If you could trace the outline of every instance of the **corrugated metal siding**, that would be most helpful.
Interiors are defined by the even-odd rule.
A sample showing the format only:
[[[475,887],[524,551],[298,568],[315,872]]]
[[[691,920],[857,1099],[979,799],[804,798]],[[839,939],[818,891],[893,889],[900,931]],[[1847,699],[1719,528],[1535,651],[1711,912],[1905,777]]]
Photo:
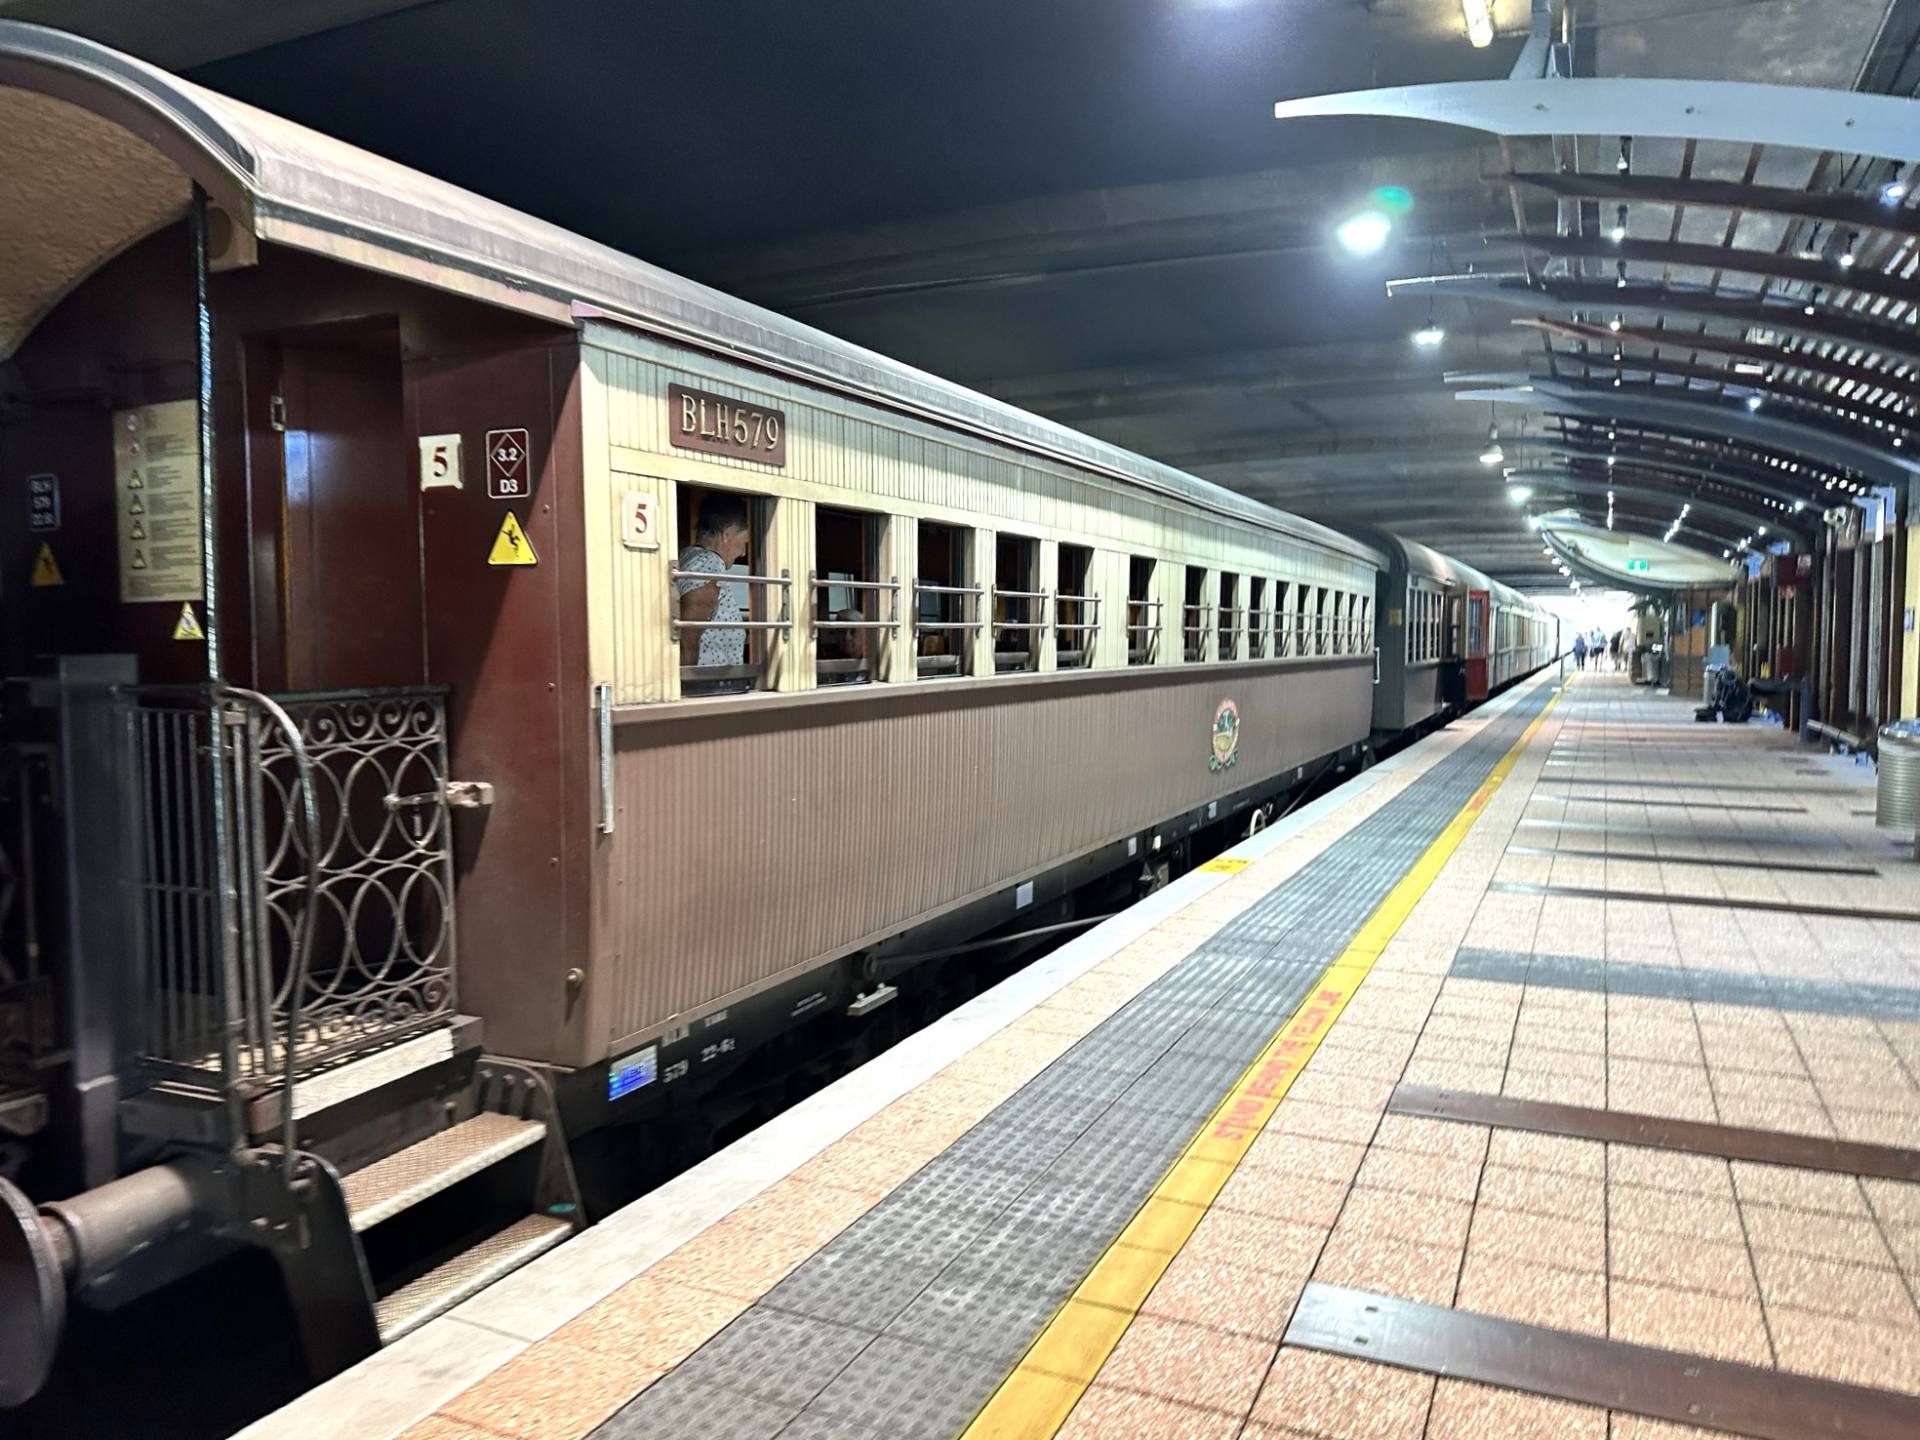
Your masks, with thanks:
[[[601,990],[609,1046],[644,1038],[735,993],[846,950],[1325,754],[1365,736],[1372,699],[1371,660],[1249,666],[1244,675],[1171,668],[1100,680],[906,686],[796,705],[677,706],[629,711],[617,731],[615,778],[618,826],[600,852],[598,928],[589,988]],[[1243,714],[1238,761],[1223,773],[1208,769],[1213,713],[1222,699],[1234,698]]]

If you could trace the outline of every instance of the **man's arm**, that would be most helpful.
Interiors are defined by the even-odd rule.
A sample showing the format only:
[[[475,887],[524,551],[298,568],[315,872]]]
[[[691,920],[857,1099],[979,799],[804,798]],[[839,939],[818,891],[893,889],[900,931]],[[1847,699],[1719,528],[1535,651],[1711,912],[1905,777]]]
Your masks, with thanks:
[[[678,618],[683,621],[710,621],[713,617],[721,600],[718,583],[708,581],[691,587],[676,595],[676,606]],[[680,631],[681,664],[692,665],[697,663],[701,637],[705,631],[695,628],[685,628]]]

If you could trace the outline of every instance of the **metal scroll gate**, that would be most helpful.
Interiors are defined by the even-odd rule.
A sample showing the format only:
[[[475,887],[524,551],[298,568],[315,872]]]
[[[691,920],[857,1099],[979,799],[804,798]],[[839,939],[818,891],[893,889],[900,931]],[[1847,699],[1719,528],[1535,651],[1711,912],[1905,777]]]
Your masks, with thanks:
[[[139,929],[144,941],[137,1056],[144,1069],[238,1093],[256,1093],[433,1026],[453,1015],[455,945],[444,695],[433,689],[389,689],[267,697],[225,685],[145,688],[126,691],[140,805]]]

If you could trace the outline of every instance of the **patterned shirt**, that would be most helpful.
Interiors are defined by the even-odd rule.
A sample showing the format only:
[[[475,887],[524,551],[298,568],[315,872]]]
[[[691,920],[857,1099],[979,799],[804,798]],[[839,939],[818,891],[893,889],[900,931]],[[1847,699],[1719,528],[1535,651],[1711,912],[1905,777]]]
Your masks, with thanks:
[[[719,624],[701,630],[696,664],[703,666],[744,664],[746,655],[746,631],[742,628],[725,628],[728,622],[743,622],[746,618],[746,585],[739,582],[714,581],[720,594],[710,620]],[[699,545],[689,545],[680,552],[676,568],[683,571],[706,572],[723,575],[730,569],[716,552]],[[687,578],[676,581],[677,593],[682,596],[708,582]]]

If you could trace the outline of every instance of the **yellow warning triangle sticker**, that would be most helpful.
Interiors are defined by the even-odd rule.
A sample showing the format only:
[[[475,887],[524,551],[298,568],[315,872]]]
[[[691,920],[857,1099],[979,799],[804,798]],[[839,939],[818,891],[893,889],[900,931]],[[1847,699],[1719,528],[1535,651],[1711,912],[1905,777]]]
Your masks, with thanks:
[[[64,578],[49,545],[43,542],[38,549],[31,571],[30,586],[34,588],[59,587],[64,585]]]
[[[192,605],[188,603],[183,603],[180,615],[172,632],[172,639],[182,641],[205,641],[205,634],[194,612]]]
[[[534,566],[538,564],[537,555],[515,514],[509,509],[505,514],[487,558],[489,566]]]

